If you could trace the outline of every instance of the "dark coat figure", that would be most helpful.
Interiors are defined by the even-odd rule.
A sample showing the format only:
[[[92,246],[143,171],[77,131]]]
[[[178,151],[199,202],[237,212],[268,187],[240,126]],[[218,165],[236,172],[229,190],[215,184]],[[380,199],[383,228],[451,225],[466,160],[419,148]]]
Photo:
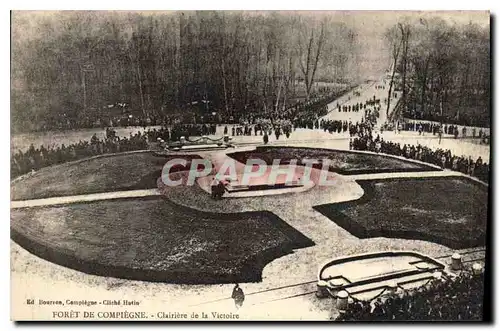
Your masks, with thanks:
[[[211,197],[214,199],[221,199],[225,191],[225,187],[223,183],[220,181],[216,179],[214,179],[211,184]]]
[[[224,135],[228,133],[228,128],[226,125],[224,128]]]
[[[217,199],[218,195],[219,187],[219,181],[215,179],[214,179],[211,184],[211,196],[213,199]]]
[[[476,162],[475,165],[476,168],[480,168],[482,166],[483,162],[481,157],[479,157]]]
[[[232,136],[235,136],[235,128],[233,125],[232,130]]]
[[[232,299],[234,300],[236,308],[239,309],[243,304],[245,297],[243,290],[240,288],[238,284],[237,283],[233,289],[232,295]]]
[[[217,186],[217,197],[218,199],[222,199],[222,197],[224,194],[225,190],[225,186],[223,182],[219,182]]]
[[[263,137],[264,144],[267,144],[269,140],[269,136],[268,138],[267,132],[266,132]]]

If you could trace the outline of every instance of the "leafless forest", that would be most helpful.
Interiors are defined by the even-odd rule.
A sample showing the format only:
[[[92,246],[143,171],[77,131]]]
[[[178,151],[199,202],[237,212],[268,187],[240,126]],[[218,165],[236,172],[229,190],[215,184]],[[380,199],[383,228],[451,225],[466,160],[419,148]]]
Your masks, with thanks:
[[[451,25],[440,19],[428,20],[421,18],[413,22],[409,20],[401,22],[389,29],[385,35],[390,47],[393,70],[391,74],[391,79],[399,72],[400,89],[402,93],[401,105],[406,115],[411,118],[434,119],[449,122],[453,120],[471,125],[477,125],[488,126],[489,119],[490,85],[490,47],[489,30],[471,23],[466,25]]]
[[[193,111],[213,111],[237,117],[254,112],[278,112],[315,98],[334,93],[340,84],[355,85],[363,75],[356,63],[373,50],[366,48],[356,24],[347,24],[329,13],[277,12],[167,12],[141,13],[107,12],[12,13],[12,83],[11,102],[13,131],[88,127],[100,122],[112,111],[127,111],[144,117],[157,119]],[[380,33],[380,45],[386,52],[388,75],[391,79],[391,91],[402,91],[401,109],[407,117],[433,118],[441,116],[484,125],[489,121],[490,78],[489,29],[475,24],[458,24],[438,18],[426,19],[411,16]]]

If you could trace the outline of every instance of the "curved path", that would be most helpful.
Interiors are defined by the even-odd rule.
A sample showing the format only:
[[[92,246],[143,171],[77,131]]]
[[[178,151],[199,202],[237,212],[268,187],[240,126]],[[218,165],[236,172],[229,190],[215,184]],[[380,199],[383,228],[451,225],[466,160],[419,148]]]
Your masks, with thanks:
[[[400,239],[374,238],[360,240],[309,206],[311,200],[302,198],[305,193],[311,195],[311,199],[320,202],[321,191],[314,189],[304,193],[265,197],[272,212],[315,242],[315,246],[304,248],[270,262],[264,269],[262,283],[248,283],[241,285],[247,294],[261,293],[257,296],[250,296],[241,313],[247,318],[267,318],[257,314],[262,314],[262,308],[253,310],[251,305],[264,305],[275,310],[284,304],[279,301],[284,298],[295,307],[281,310],[283,318],[292,318],[298,314],[312,318],[329,318],[329,301],[318,302],[312,295],[302,296],[305,292],[311,294],[312,275],[316,275],[316,269],[321,261],[337,256],[368,252],[374,250],[399,250],[408,249],[417,250],[432,256],[448,255],[455,251],[444,246],[424,241]],[[16,292],[26,294],[14,299],[22,301],[34,295],[36,289],[22,287],[35,277],[39,285],[45,282],[54,291],[46,299],[57,298],[57,294],[69,287],[78,299],[99,297],[108,292],[107,298],[120,299],[125,297],[143,302],[140,310],[156,311],[158,305],[166,305],[173,309],[191,311],[195,308],[185,308],[197,303],[204,303],[216,300],[217,304],[211,304],[211,309],[232,310],[233,306],[230,301],[218,299],[226,298],[231,291],[232,285],[212,286],[208,285],[187,287],[173,284],[164,284],[115,279],[88,275],[46,262],[28,253],[16,244],[11,243],[13,288],[17,288]],[[12,202],[11,208],[20,208],[32,206],[70,204],[77,202],[116,200],[123,198],[153,196],[161,194],[157,189],[96,194]],[[430,171],[426,172],[408,172],[342,176],[342,180],[353,189],[322,192],[326,200],[335,196],[347,200],[358,199],[363,193],[354,181],[358,180],[384,178],[405,178],[462,175],[449,171]],[[262,209],[262,202],[249,203],[245,198],[231,200],[229,208],[234,212]],[[173,202],[197,209],[193,201],[182,199],[181,195],[168,196]],[[211,202],[210,212],[227,210],[227,200]],[[296,208],[277,208],[287,203],[292,205]],[[36,307],[43,314],[45,307]],[[310,315],[303,311],[310,308]],[[209,199],[208,193],[203,198]]]
[[[129,198],[135,198],[162,195],[157,189],[149,189],[147,190],[141,190],[121,191],[101,193],[90,194],[70,196],[55,197],[42,199],[22,200],[11,201],[11,209],[33,207],[68,204],[106,200]]]

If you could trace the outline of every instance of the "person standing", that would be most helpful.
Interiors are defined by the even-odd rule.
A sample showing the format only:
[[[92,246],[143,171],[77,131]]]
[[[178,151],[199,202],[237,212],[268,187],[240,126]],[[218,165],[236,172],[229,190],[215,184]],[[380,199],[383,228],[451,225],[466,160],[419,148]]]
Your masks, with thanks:
[[[242,307],[245,297],[243,290],[239,287],[239,284],[236,284],[234,288],[233,287],[232,298],[234,300],[236,309],[238,309]]]
[[[217,199],[222,199],[223,196],[225,192],[225,184],[221,181],[219,181],[217,185]]]
[[[475,163],[472,158],[473,157],[469,156],[468,161],[468,165],[467,174],[471,176],[473,176],[474,173]]]
[[[211,195],[212,199],[217,199],[218,197],[219,187],[219,183],[218,179],[214,177],[214,178],[211,184]]]

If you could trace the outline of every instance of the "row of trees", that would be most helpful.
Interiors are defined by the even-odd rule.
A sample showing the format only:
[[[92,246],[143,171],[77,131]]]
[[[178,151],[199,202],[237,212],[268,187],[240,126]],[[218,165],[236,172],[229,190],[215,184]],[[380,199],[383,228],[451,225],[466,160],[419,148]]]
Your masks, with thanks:
[[[208,111],[243,112],[252,109],[276,110],[284,108],[300,99],[308,100],[314,92],[315,83],[319,80],[345,81],[347,69],[352,66],[352,55],[358,51],[357,36],[353,29],[327,15],[270,12],[187,12],[137,13],[102,12],[21,13],[14,12],[12,28],[12,114],[14,127],[27,129],[27,125],[46,126],[62,121],[92,121],[116,109],[115,105],[136,111],[146,117],[155,117],[195,104]]]
[[[406,117],[452,121],[474,125],[488,125],[490,116],[490,37],[489,28],[470,23],[465,25],[452,24],[440,18],[428,19],[420,18],[413,20],[407,19],[390,28],[386,34],[386,38],[390,45],[392,62],[391,83],[388,91],[389,95],[396,89],[401,90],[401,108]]]

